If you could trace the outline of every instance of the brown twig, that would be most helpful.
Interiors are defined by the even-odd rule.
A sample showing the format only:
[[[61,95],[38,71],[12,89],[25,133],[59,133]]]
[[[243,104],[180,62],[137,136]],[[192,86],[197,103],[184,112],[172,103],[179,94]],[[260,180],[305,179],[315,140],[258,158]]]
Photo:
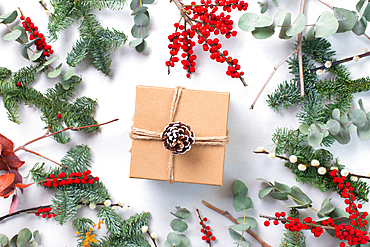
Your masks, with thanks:
[[[359,55],[349,57],[336,61],[332,62],[332,66],[335,65],[351,61],[356,57],[362,58],[365,57],[370,56],[370,51]],[[309,71],[310,73],[312,72],[316,72],[318,70],[327,68],[324,66],[319,66],[321,67],[317,67]]]
[[[154,238],[153,239],[148,229],[147,233],[151,239],[155,247],[158,247]]]
[[[236,224],[238,224],[237,220],[233,217],[230,215],[228,211],[223,211],[203,200],[202,203],[209,208],[220,214],[224,216]],[[245,231],[252,236],[254,238],[264,247],[271,247],[270,245],[265,242],[256,234],[252,231],[248,229],[248,230]]]
[[[301,97],[303,98],[305,94],[304,89],[304,85],[303,68],[302,49],[303,34],[302,32],[298,34],[298,39],[296,49],[298,52],[299,69],[300,85]],[[306,0],[301,0],[301,2],[300,13],[304,14],[304,12]]]
[[[253,109],[258,99],[265,88],[275,73],[278,68],[287,60],[293,55],[297,53],[298,51],[296,50],[294,51],[281,61],[274,67],[272,72],[267,80],[259,92],[255,99],[250,107],[250,109]]]
[[[1,217],[0,218],[0,222],[7,218],[23,213],[30,212],[28,211],[36,210],[40,208],[49,207],[53,205],[43,205],[45,206],[40,206],[27,209],[20,210],[7,215],[5,215]]]
[[[108,124],[112,122],[118,121],[118,119],[116,119],[100,124],[90,125],[78,127],[70,126],[58,131],[52,133],[48,133],[48,132],[42,136],[28,142],[22,145],[15,149],[14,148],[14,152],[15,152],[21,149],[25,149],[23,148],[28,145],[44,138],[49,137],[67,130],[74,130],[78,131],[85,128],[96,127]]]
[[[322,1],[323,0],[318,0],[319,2],[325,5],[333,10],[334,10],[334,7],[330,5],[329,4]]]
[[[22,148],[24,151],[34,154],[41,157],[54,163],[62,167],[64,167],[63,165],[55,161],[40,154],[34,151],[30,150],[26,148]]]

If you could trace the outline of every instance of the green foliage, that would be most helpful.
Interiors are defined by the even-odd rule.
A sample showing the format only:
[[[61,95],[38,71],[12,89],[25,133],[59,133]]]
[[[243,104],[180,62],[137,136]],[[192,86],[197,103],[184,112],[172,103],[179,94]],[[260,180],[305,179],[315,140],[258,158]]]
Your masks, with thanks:
[[[306,238],[303,231],[298,231],[300,232],[294,231],[284,230],[284,236],[281,241],[280,246],[281,247],[306,247]],[[293,208],[290,211],[290,212],[289,216],[293,218],[299,218],[299,212],[297,209]]]
[[[90,1],[84,0],[80,1],[68,0],[51,0],[50,3],[54,9],[54,13],[50,17],[48,25],[49,37],[52,40],[56,40],[59,34],[67,29],[74,23],[80,23],[79,30],[80,37],[73,46],[71,51],[67,54],[67,62],[70,66],[75,67],[86,58],[88,62],[106,75],[109,75],[110,70],[111,60],[109,51],[112,49],[116,49],[126,42],[127,36],[122,32],[115,30],[104,29],[97,20],[95,15],[91,13],[94,9],[101,10],[105,8],[108,8],[112,10],[119,10],[123,8],[125,4],[126,0],[106,0]]]
[[[9,247],[9,246],[14,247],[34,247],[41,246],[40,236],[39,235],[39,231],[37,230],[32,233],[28,228],[24,228],[19,231],[19,233],[14,236],[9,240],[7,236],[3,234],[0,234],[0,246]]]
[[[6,68],[0,68],[0,94],[3,98],[4,107],[7,109],[8,119],[16,123],[21,123],[21,119],[18,113],[18,108],[22,103],[31,107],[40,109],[42,114],[41,119],[47,124],[46,128],[51,127],[50,131],[55,132],[69,126],[79,127],[89,125],[93,125],[98,124],[92,115],[97,104],[94,100],[85,97],[77,98],[72,102],[74,95],[75,88],[82,82],[81,78],[75,75],[70,77],[69,82],[69,88],[66,90],[61,83],[57,83],[54,88],[50,88],[43,94],[32,87],[37,73],[36,66],[28,66],[20,69],[19,71],[12,73]],[[69,133],[62,132],[53,136],[56,141],[63,143],[70,141]],[[83,128],[84,133],[97,132],[98,127]],[[56,117],[60,114],[61,118]]]
[[[143,4],[150,4],[154,2],[154,0],[145,1],[137,0],[132,0],[130,6],[131,10],[133,11],[131,15],[134,16],[134,23],[135,23],[131,30],[132,37],[137,38],[131,42],[130,41],[129,46],[135,48],[137,52],[143,52],[146,48],[147,44],[145,40],[148,34],[147,27],[150,21],[150,17],[147,6],[143,6]]]
[[[165,242],[165,247],[171,247],[175,246],[182,247],[190,247],[190,241],[187,236],[183,234],[179,234],[179,232],[183,232],[188,229],[188,224],[182,219],[187,219],[190,217],[190,213],[186,208],[182,208],[178,206],[176,206],[177,212],[175,213],[170,212],[172,213],[170,214],[174,215],[177,219],[172,220],[170,224],[171,227],[174,232],[170,232],[167,236],[167,240]]]

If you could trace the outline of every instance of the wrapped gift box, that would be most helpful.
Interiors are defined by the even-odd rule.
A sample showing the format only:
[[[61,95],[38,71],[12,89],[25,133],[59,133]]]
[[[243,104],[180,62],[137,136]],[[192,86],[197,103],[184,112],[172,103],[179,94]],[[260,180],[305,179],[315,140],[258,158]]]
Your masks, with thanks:
[[[230,93],[183,89],[176,112],[174,120],[184,122],[190,126],[196,137],[212,137],[227,136],[227,130],[229,103]],[[222,186],[224,166],[225,146],[197,145],[193,144],[190,150],[184,154],[174,155],[173,159],[174,167],[174,181],[180,182],[215,185]],[[143,86],[137,86],[136,93],[135,114],[133,127],[137,128],[161,133],[169,123],[171,108],[175,90],[174,88],[166,88]],[[130,178],[141,178],[159,180],[168,180],[168,167],[170,152],[164,148],[162,141],[156,140],[140,140],[132,139]]]

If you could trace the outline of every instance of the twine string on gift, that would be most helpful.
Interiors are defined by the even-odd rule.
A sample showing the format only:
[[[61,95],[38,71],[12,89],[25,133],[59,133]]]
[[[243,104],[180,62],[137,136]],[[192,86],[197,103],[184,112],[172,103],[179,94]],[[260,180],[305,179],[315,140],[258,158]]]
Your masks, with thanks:
[[[229,138],[228,133],[226,136],[206,137],[195,137],[195,141],[192,145],[200,145],[221,146],[225,146],[229,143]],[[130,139],[143,140],[157,140],[161,141],[161,133],[132,127],[130,135]],[[171,107],[170,119],[170,123],[174,121],[175,116],[179,103],[183,87],[176,87],[175,90],[173,99]],[[174,170],[173,155],[171,151],[170,153],[168,169],[168,183],[174,183]]]

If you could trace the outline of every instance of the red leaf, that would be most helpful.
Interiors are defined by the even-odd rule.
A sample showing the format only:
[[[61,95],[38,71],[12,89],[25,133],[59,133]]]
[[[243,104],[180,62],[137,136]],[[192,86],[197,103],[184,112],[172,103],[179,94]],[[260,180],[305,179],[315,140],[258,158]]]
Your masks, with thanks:
[[[19,200],[18,196],[15,193],[12,198],[12,201],[10,206],[9,215],[13,213],[18,208]]]
[[[20,167],[25,163],[24,161],[20,161],[18,157],[16,156],[12,150],[7,148],[3,148],[2,151],[2,162],[6,161],[5,162],[5,166],[6,165],[11,169],[19,168]],[[0,163],[1,165],[1,160]]]
[[[22,188],[26,188],[35,183],[26,184],[20,183],[15,183],[15,187]]]
[[[12,183],[12,185],[5,189],[4,191],[0,192],[0,197],[2,197],[6,198],[13,193],[14,193],[15,189],[15,187]]]
[[[2,135],[0,133],[0,145],[1,143],[3,148],[7,148],[11,150],[13,150],[13,146],[14,146],[13,142]]]
[[[7,173],[6,173],[2,175],[0,175],[0,192],[2,192],[11,185],[13,184],[15,178],[15,174],[10,172],[9,172]]]
[[[2,144],[0,142],[0,155],[2,152]]]

